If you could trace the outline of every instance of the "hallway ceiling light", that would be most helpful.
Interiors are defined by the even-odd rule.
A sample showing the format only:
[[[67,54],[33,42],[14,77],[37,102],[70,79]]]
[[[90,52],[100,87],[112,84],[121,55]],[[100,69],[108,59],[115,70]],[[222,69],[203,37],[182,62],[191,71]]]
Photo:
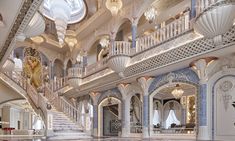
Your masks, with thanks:
[[[99,42],[102,48],[105,48],[109,46],[109,41],[107,37],[104,37],[100,39],[100,42]]]
[[[176,98],[174,99],[180,99],[182,96],[184,92],[181,88],[179,84],[176,84],[175,89],[171,92],[174,97]]]
[[[86,13],[86,9],[85,2],[82,0],[44,0],[44,2],[42,10],[41,10],[44,15],[48,18],[52,20],[54,20],[56,29],[57,31],[58,40],[61,46],[64,42],[64,40],[67,27],[67,24],[72,24],[80,21],[85,17]]]
[[[114,17],[115,16],[117,15],[119,10],[121,9],[123,4],[122,5],[122,0],[106,0],[106,6],[109,11],[110,9],[110,11]]]
[[[148,8],[146,12],[145,11],[144,15],[147,21],[148,19],[149,23],[152,23],[156,18],[157,12],[155,8],[153,7],[149,7],[151,8]]]

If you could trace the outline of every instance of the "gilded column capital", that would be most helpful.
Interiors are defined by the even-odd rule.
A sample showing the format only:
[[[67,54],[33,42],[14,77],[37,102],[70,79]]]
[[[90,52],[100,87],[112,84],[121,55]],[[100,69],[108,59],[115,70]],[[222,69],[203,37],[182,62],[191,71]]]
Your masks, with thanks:
[[[145,77],[141,77],[137,79],[137,80],[141,87],[144,93],[144,95],[148,95],[148,90],[150,86],[151,82],[152,84],[153,78],[154,77],[147,76],[143,76]]]
[[[122,99],[126,99],[127,97],[127,95],[130,89],[131,85],[132,84],[126,83],[120,83],[122,84],[118,84],[118,86],[117,86],[120,92],[121,92],[122,98]]]
[[[90,92],[89,94],[91,97],[93,101],[93,105],[98,105],[98,101],[100,96],[101,96],[101,93],[99,92]]]

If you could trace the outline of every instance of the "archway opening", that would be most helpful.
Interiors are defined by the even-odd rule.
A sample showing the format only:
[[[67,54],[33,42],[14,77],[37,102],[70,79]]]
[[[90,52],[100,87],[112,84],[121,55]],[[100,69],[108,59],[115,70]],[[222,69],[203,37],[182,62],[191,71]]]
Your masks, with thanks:
[[[101,136],[119,136],[119,133],[121,129],[121,101],[118,99],[114,97],[107,97],[99,104],[98,109],[98,116],[99,122],[98,127],[98,135]]]
[[[155,135],[160,134],[188,134],[194,136],[192,137],[196,137],[197,123],[197,98],[198,92],[197,87],[191,84],[178,82],[180,83],[175,82],[170,84],[166,84],[160,87],[156,90],[150,95],[150,124],[151,134]]]

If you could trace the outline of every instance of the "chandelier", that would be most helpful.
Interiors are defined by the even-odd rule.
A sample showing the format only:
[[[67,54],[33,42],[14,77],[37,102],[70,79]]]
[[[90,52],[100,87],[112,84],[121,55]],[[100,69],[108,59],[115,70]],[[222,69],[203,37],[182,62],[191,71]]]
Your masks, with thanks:
[[[104,37],[100,39],[100,42],[99,42],[102,48],[108,47],[109,43],[109,41],[107,37]]]
[[[181,88],[179,84],[176,84],[175,89],[171,92],[175,99],[180,99],[182,96],[184,92]]]
[[[116,16],[118,12],[122,7],[122,0],[106,0],[106,6],[109,11],[110,9],[110,13],[111,12],[113,16]]]
[[[144,15],[147,21],[148,19],[149,23],[151,23],[155,20],[157,13],[157,12],[154,7],[151,7],[148,9],[147,10],[144,14]]]
[[[57,31],[57,35],[59,43],[62,47],[62,45],[64,42],[65,35],[66,33],[67,25],[70,24],[76,23],[80,21],[85,17],[86,13],[86,6],[84,1],[82,0],[44,0],[44,3],[40,10],[43,14],[43,15],[52,20],[55,22],[55,27]]]

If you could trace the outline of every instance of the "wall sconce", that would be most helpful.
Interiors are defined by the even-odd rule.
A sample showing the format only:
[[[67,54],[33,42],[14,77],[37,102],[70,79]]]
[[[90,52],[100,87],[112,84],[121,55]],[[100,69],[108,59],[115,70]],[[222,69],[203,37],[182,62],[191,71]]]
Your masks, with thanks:
[[[0,15],[0,27],[4,27],[5,25],[3,21],[3,18],[1,12]]]

